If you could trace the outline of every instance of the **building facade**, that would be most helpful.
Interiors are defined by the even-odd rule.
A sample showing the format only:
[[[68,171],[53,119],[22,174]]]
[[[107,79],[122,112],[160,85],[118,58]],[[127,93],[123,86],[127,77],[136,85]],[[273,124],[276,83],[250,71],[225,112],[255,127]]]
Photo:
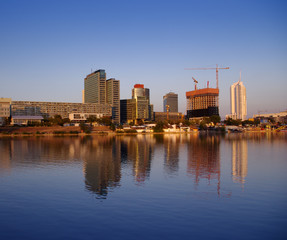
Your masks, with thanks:
[[[134,99],[122,99],[124,100],[120,100],[120,118],[122,123],[128,123],[132,122],[136,120],[136,100]]]
[[[63,118],[69,118],[69,113],[84,113],[103,114],[103,116],[107,116],[112,117],[112,106],[109,104],[87,103],[81,104],[83,103],[76,103],[54,102],[46,102],[24,101],[11,101],[11,116],[35,116],[52,117],[59,114]]]
[[[165,112],[169,111],[170,112],[178,112],[178,94],[172,93],[174,92],[170,92],[168,93],[164,96],[163,97],[163,111]]]
[[[187,92],[186,91],[187,107],[187,116],[188,118],[201,117],[209,117],[213,115],[219,115],[219,89],[217,88],[205,88],[203,89],[199,89]]]
[[[179,121],[183,119],[182,113],[176,112],[154,112],[154,119],[156,122],[161,121],[169,120],[171,121],[175,121],[175,122]]]
[[[0,98],[0,125],[1,125],[5,124],[5,120],[9,117],[10,117],[10,112],[11,98]]]
[[[240,74],[240,80],[232,85],[231,84],[230,91],[230,104],[231,116],[233,119],[237,119],[246,120],[247,113],[246,94],[246,89],[242,82],[241,81],[241,72]]]
[[[120,81],[113,78],[106,80],[106,75],[105,70],[101,69],[87,75],[84,81],[84,88],[83,101],[86,103],[111,104],[112,108],[112,119],[114,123],[120,123]]]
[[[115,123],[120,123],[120,81],[113,78],[106,80],[106,102],[112,106],[112,118]]]
[[[85,103],[93,103],[106,104],[106,75],[105,70],[100,69],[86,76],[84,80],[84,99]]]
[[[123,123],[128,122],[128,123],[132,122],[135,123],[140,120],[144,121],[147,120],[152,120],[153,118],[153,106],[150,102],[150,92],[148,88],[144,88],[144,84],[135,84],[133,89],[132,90],[132,99],[127,99],[121,100],[120,106],[121,110],[121,122]]]

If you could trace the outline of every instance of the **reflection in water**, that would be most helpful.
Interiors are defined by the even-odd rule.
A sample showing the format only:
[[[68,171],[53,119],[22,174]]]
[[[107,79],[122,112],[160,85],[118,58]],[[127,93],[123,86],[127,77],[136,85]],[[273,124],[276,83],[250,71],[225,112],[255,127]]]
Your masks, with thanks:
[[[133,173],[137,182],[140,183],[144,182],[148,177],[149,179],[152,157],[153,149],[155,141],[154,138],[153,139],[151,135],[138,135],[134,136],[130,136],[122,137],[121,140],[121,145],[122,143],[121,150],[123,151],[122,156],[126,156],[126,158],[127,164],[131,164],[132,165]]]
[[[105,198],[107,194],[109,189],[119,186],[119,184],[121,177],[121,161],[120,142],[116,138],[108,137],[98,137],[88,141],[84,141],[81,154],[84,161],[83,169],[84,169],[86,189],[97,194],[98,198]]]
[[[220,192],[220,153],[219,155],[220,147],[219,149],[220,141],[220,137],[216,135],[204,136],[190,135],[189,144],[187,145],[188,151],[188,159],[187,172],[190,177],[194,178],[195,184],[198,185],[201,179],[206,179],[210,182],[212,180],[217,179],[217,189],[218,195]]]
[[[179,159],[179,155],[180,139],[181,135],[175,134],[171,134],[173,135],[164,135],[164,164],[165,172],[170,175],[171,175],[177,172],[178,170]]]
[[[246,139],[241,139],[243,140],[234,140],[232,143],[232,173],[233,181],[237,183],[241,183],[244,184],[248,169],[248,147]]]
[[[162,165],[164,172],[171,176],[175,175],[183,166],[184,172],[186,166],[184,160],[187,155],[187,173],[188,177],[193,178],[196,186],[198,186],[201,180],[207,180],[209,184],[216,182],[219,195],[221,174],[220,167],[220,144],[221,136],[217,135],[207,135],[207,136],[188,134],[160,134],[158,135],[106,136],[78,137],[30,137],[0,138],[0,173],[5,172],[10,172],[14,168],[21,168],[34,169],[38,167],[53,167],[57,168],[64,167],[75,164],[82,166],[85,188],[99,198],[106,198],[109,191],[120,185],[123,172],[129,174],[130,171],[135,182],[140,184],[149,179],[155,152],[155,148],[159,149],[156,161],[158,162],[162,161]],[[280,146],[280,144],[287,142],[287,135],[271,134],[267,135],[257,134],[230,134],[221,139],[231,142],[230,147],[232,154],[231,160],[232,166],[232,175],[233,181],[244,184],[247,176],[248,166],[248,143],[253,143],[260,144],[266,142]],[[183,159],[179,155],[183,149]],[[227,148],[222,151],[228,151]]]

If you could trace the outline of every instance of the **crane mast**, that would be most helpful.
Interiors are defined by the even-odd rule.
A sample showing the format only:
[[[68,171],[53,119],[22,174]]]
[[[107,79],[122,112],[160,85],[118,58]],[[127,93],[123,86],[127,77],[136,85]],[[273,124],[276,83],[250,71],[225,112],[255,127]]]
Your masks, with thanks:
[[[210,70],[215,69],[216,71],[216,87],[218,90],[218,70],[221,69],[229,69],[229,67],[225,67],[221,68],[217,66],[219,65],[217,63],[215,68],[185,68],[185,70]]]

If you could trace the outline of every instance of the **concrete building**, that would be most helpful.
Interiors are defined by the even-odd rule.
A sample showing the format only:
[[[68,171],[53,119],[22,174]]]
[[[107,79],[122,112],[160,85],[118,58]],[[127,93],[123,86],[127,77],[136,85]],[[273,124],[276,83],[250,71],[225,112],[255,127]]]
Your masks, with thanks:
[[[263,120],[267,120],[267,123],[270,118],[274,120],[275,122],[284,123],[282,124],[287,124],[287,110],[285,111],[284,111],[277,113],[258,114],[253,115],[253,118],[257,118],[261,120],[261,121]]]
[[[124,100],[120,100],[120,118],[122,123],[128,123],[132,122],[136,120],[136,99],[122,99]]]
[[[164,120],[176,121],[174,122],[182,120],[182,113],[176,112],[169,112],[167,115],[167,112],[154,112],[154,120],[157,121],[166,121]]]
[[[38,123],[39,125],[43,119],[43,117],[41,116],[12,116],[11,119],[11,125],[25,125]]]
[[[93,103],[106,104],[106,75],[105,70],[100,69],[86,76],[84,80],[84,99],[85,103]]]
[[[76,103],[54,102],[46,102],[24,101],[11,101],[11,116],[33,116],[52,117],[56,115],[61,115],[62,118],[68,118],[70,113],[84,113],[99,114],[103,114],[103,116],[107,116],[112,117],[112,106],[109,104],[87,103],[81,104],[83,103]]]
[[[106,102],[112,106],[112,118],[115,123],[120,123],[120,81],[113,78],[106,80]]]
[[[169,111],[170,112],[176,112],[177,114],[178,110],[178,94],[172,93],[174,92],[170,92],[168,93],[164,96],[163,97],[163,111],[166,112],[167,112],[168,109]]]
[[[196,89],[192,91],[186,92],[187,106],[187,116],[188,118],[201,117],[208,117],[214,115],[219,115],[219,89],[217,88],[212,88],[206,87],[208,88],[200,89]]]
[[[105,70],[101,69],[86,76],[84,83],[85,88],[84,89],[83,100],[85,103],[89,103],[110,104],[112,107],[112,118],[114,123],[120,123],[120,81],[113,78],[106,80],[106,75]]]
[[[239,81],[230,86],[230,104],[231,116],[233,119],[237,119],[246,120],[247,113],[246,94],[246,89],[241,80],[241,72]]]
[[[3,125],[5,123],[5,119],[9,117],[10,117],[10,112],[11,98],[0,98],[0,125]]]
[[[144,84],[135,84],[133,89],[132,90],[132,99],[127,99],[121,100],[120,106],[121,110],[121,121],[122,123],[129,122],[134,122],[134,123],[140,120],[144,121],[153,119],[153,106],[150,102],[150,92],[148,88],[144,88]]]

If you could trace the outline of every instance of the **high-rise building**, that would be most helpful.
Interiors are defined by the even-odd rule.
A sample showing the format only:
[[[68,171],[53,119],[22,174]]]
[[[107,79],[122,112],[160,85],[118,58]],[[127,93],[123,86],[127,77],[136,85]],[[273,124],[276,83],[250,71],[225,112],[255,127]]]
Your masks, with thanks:
[[[106,80],[106,99],[107,103],[112,105],[112,118],[115,123],[120,123],[120,81],[113,78]]]
[[[192,91],[186,92],[187,104],[187,116],[188,118],[201,117],[208,117],[214,115],[219,115],[219,108],[218,110],[219,102],[219,89],[217,88],[209,88],[209,86],[207,86],[207,88],[200,89],[196,89]]]
[[[86,76],[85,80],[84,81],[84,90],[85,92],[84,97],[85,103],[96,103],[105,104],[106,102],[106,75],[105,70],[100,69]]]
[[[120,81],[113,78],[106,80],[106,75],[105,70],[100,69],[86,76],[85,80],[84,86],[85,84],[83,100],[87,103],[91,103],[110,104],[112,107],[112,116],[113,122],[118,123],[120,122]]]
[[[142,120],[149,119],[149,89],[144,88],[144,85],[142,84],[135,84],[133,89],[132,90],[132,98],[136,100],[136,118],[137,120],[141,119]]]
[[[230,100],[231,116],[233,119],[237,119],[246,120],[247,113],[246,94],[246,89],[242,82],[241,81],[241,72],[239,81],[230,86]]]
[[[178,94],[172,93],[174,92],[170,92],[168,93],[164,96],[163,97],[163,111],[166,112],[167,112],[167,109],[169,109],[169,112],[178,112]]]
[[[121,100],[120,107],[121,105],[121,122],[136,122],[139,120],[148,120],[152,119],[153,115],[153,106],[150,102],[150,92],[148,88],[144,88],[144,84],[135,84],[133,89],[132,90],[132,99],[127,99]]]

